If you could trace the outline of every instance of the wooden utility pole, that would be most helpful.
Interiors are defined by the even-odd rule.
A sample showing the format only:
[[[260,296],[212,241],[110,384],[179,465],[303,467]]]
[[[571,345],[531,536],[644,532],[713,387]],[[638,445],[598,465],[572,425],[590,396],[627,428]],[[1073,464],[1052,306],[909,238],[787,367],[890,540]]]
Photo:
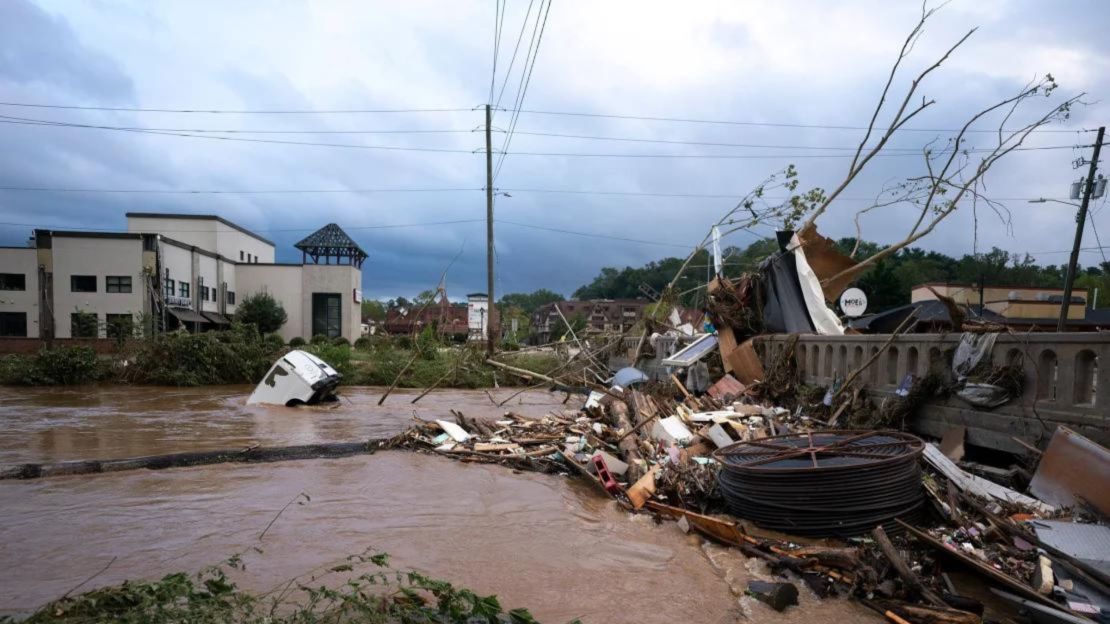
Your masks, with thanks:
[[[487,172],[486,191],[487,215],[487,290],[488,304],[485,327],[487,338],[487,354],[492,355],[495,350],[495,340],[493,322],[493,308],[495,304],[494,291],[494,239],[493,216],[493,166],[491,141],[491,106],[487,103],[485,110],[486,174]]]
[[[1077,227],[1067,272],[1062,305],[1057,327],[1058,332],[1065,331],[1069,308],[1071,300],[1083,232],[1091,196],[1096,182],[1095,178],[1105,131],[1105,126],[1098,129],[1094,150],[1087,177],[1082,201],[1077,218]]]

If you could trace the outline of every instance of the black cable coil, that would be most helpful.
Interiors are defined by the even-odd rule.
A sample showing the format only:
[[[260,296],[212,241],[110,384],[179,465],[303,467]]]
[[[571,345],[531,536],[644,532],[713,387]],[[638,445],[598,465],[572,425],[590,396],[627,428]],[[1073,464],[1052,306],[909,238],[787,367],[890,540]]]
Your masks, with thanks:
[[[881,524],[890,533],[899,533],[895,518],[912,523],[920,518],[924,502],[919,461],[925,442],[914,436],[894,431],[848,431],[844,430],[792,434],[742,442],[718,450],[713,455],[721,464],[718,481],[730,513],[751,520],[762,527],[796,535],[814,537],[847,537],[864,534]]]

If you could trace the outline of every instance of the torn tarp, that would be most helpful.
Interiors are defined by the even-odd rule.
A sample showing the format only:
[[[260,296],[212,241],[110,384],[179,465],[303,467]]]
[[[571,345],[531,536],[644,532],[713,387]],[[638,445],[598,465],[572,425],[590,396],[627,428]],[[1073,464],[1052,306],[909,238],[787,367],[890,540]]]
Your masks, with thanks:
[[[795,234],[781,231],[778,236],[783,249],[760,264],[760,272],[763,279],[765,299],[763,310],[763,319],[766,329],[773,333],[816,333],[824,335],[843,335],[843,327],[833,311],[827,307],[818,277],[808,263],[801,242]]]
[[[826,304],[825,297],[818,276],[810,266],[798,236],[794,235],[791,241],[796,267],[798,279],[809,316],[818,334],[825,335],[844,335],[844,328],[836,314]]]
[[[759,266],[764,290],[763,322],[768,333],[814,333],[815,329],[810,319],[798,279],[794,254],[780,252],[771,256]]]

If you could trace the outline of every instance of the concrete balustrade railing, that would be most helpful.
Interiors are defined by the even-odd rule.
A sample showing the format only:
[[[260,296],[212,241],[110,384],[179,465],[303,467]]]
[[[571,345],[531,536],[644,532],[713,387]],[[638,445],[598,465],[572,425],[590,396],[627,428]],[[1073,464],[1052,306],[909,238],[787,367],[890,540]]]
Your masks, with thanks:
[[[1106,445],[1110,443],[1110,351],[1110,333],[1041,333],[1033,334],[1000,334],[991,355],[995,364],[1022,363],[1026,379],[1023,395],[994,410],[975,409],[954,396],[925,406],[911,426],[919,432],[939,437],[949,427],[962,424],[968,428],[968,439],[972,444],[1014,452],[1024,452],[1023,447],[1013,440],[1013,435],[1045,444],[1058,423],[1066,425]],[[960,339],[960,334],[913,334],[898,336],[859,377],[878,399],[891,395],[908,372],[918,378],[934,373],[951,377],[951,356]],[[827,336],[805,335],[798,337],[794,356],[804,383],[827,386],[837,378],[843,379],[882,349],[890,335]],[[791,337],[784,334],[759,337],[756,343],[766,364],[781,356]]]

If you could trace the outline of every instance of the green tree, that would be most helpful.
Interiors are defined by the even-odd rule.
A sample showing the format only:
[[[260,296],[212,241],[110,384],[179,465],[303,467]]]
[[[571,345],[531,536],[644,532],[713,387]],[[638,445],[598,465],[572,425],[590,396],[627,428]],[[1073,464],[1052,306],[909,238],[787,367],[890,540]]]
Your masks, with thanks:
[[[412,306],[421,307],[435,303],[437,298],[437,291],[429,289],[423,291],[416,296],[412,303]]]
[[[380,321],[384,320],[386,313],[386,307],[381,301],[368,299],[364,299],[361,304],[361,316],[364,321],[368,320]]]
[[[287,315],[280,302],[268,293],[262,292],[244,298],[238,305],[235,318],[239,323],[255,325],[260,333],[265,334],[278,331],[287,322]]]
[[[500,311],[504,314],[513,308],[519,308],[524,314],[529,315],[541,306],[545,304],[564,300],[564,296],[559,293],[546,289],[541,288],[531,293],[512,293],[503,295],[498,303]]]

